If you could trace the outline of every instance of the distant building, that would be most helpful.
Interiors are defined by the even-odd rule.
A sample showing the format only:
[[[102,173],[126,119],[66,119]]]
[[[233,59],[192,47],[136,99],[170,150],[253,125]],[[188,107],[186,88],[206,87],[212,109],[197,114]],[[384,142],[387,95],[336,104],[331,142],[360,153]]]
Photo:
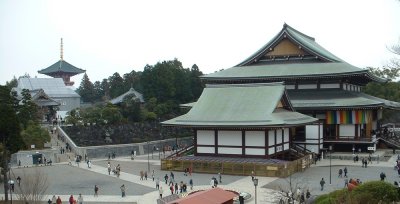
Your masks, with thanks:
[[[131,97],[133,99],[137,99],[140,103],[144,103],[145,102],[142,94],[138,92],[132,88],[131,87],[128,91],[121,95],[115,98],[110,100],[110,104],[111,103],[115,105],[122,103],[125,97]]]
[[[54,78],[62,78],[66,86],[71,86],[75,83],[69,79],[71,78],[71,77],[78,74],[83,73],[86,71],[84,70],[76,67],[70,64],[63,59],[63,43],[61,38],[61,49],[60,60],[52,65],[44,69],[38,71],[38,73],[43,74],[50,76]]]
[[[54,106],[58,105],[58,111],[62,111],[66,112],[80,107],[80,95],[70,88],[66,86],[61,78],[20,78],[18,81],[18,86],[12,90],[17,92],[18,96],[21,97],[21,93],[24,88],[30,91],[33,100],[40,106],[45,106],[47,105]]]

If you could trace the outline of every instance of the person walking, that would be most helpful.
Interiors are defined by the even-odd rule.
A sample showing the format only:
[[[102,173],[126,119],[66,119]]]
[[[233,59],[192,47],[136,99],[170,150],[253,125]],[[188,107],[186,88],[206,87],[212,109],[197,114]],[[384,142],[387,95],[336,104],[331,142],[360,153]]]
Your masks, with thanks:
[[[96,184],[94,188],[94,197],[98,197],[98,194],[99,188]]]
[[[156,180],[156,189],[159,189],[159,185],[160,181],[158,177]]]
[[[325,184],[324,178],[322,178],[320,182],[321,190],[322,192]]]
[[[72,194],[69,198],[69,204],[73,204],[74,203],[74,199]]]
[[[159,193],[161,199],[162,198],[163,192],[162,185],[159,189]]]
[[[56,204],[62,204],[62,202],[60,197],[59,195],[56,201]]]
[[[79,194],[77,201],[78,201],[78,204],[83,204],[83,198],[82,194]]]
[[[218,173],[219,179],[219,183],[222,183],[222,176],[220,172]]]
[[[178,184],[176,182],[175,185],[175,192],[177,195],[179,191],[178,187]]]
[[[52,204],[56,204],[57,200],[56,196],[54,195],[53,194],[52,200]]]
[[[168,180],[168,174],[165,174],[164,178],[165,180],[165,184],[167,184]]]
[[[349,184],[348,178],[345,178],[344,181],[344,187],[348,187],[348,182]]]
[[[111,166],[109,162],[108,164],[108,172],[109,176],[111,172]]]
[[[193,181],[192,177],[189,181],[189,184],[192,191],[193,189]]]
[[[347,175],[348,171],[346,166],[343,171],[344,173],[344,177],[348,178],[347,177]]]
[[[311,195],[309,189],[307,189],[306,196],[307,201],[309,198],[310,200]]]
[[[154,175],[155,177],[154,169],[152,171],[151,177],[152,175],[152,177],[153,182],[155,178]]]
[[[340,179],[342,177],[343,171],[342,169],[339,169],[338,176]]]
[[[384,181],[386,177],[385,173],[381,172],[380,177],[381,181]]]
[[[125,188],[124,184],[120,187],[121,191],[122,197],[125,197],[125,193],[126,187]]]

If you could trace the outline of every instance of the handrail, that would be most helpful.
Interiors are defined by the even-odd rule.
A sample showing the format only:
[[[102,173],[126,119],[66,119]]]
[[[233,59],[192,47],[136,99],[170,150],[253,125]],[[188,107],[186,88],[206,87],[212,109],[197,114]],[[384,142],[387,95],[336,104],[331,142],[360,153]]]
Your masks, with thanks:
[[[194,148],[194,144],[191,144],[190,146],[180,149],[182,150],[177,151],[174,153],[166,157],[166,159],[172,158],[173,157],[177,157],[183,154],[188,151],[189,151]]]

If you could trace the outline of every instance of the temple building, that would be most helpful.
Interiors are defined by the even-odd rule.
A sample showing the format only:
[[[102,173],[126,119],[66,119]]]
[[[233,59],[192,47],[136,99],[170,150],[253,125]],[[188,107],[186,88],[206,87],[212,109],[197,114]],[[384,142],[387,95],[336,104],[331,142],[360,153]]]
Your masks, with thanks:
[[[308,124],[313,124],[317,119],[294,111],[293,107],[286,92],[283,83],[250,83],[246,84],[207,84],[198,100],[189,111],[188,113],[161,123],[165,126],[169,126],[188,127],[193,129],[194,135],[194,156],[211,156],[257,158],[273,158],[288,159],[293,156],[290,154],[292,134],[291,129],[296,127],[303,128]]]
[[[52,107],[51,109],[57,111],[57,114],[64,116],[66,112],[67,112],[80,107],[80,95],[78,94],[68,86],[65,85],[62,79],[58,78],[19,78],[17,87],[13,88],[13,91],[17,92],[18,97],[22,98],[22,92],[24,89],[28,89],[34,102],[40,107],[45,107],[43,106]]]
[[[80,74],[85,72],[85,70],[76,67],[70,64],[63,59],[63,46],[62,37],[61,40],[61,45],[60,60],[52,65],[44,69],[38,71],[38,73],[43,74],[50,76],[54,78],[62,78],[66,86],[73,86],[74,82],[70,80],[71,77],[75,75]]]
[[[321,152],[323,145],[326,149],[330,147],[336,150],[350,151],[356,149],[365,152],[368,147],[375,147],[376,141],[374,134],[375,130],[379,129],[383,109],[389,109],[400,110],[400,104],[398,103],[371,96],[361,92],[363,87],[370,82],[384,83],[386,80],[375,76],[367,70],[353,66],[331,53],[316,42],[314,38],[300,32],[285,23],[282,30],[258,51],[234,67],[202,76],[201,79],[208,84],[246,84],[280,82],[284,82],[287,92],[294,110],[311,117],[317,118],[319,122],[295,127],[290,130],[290,134],[293,138],[293,145],[300,145],[314,152]],[[209,102],[214,106],[219,107],[218,113],[224,115],[226,109],[224,105],[217,105],[217,102],[224,104],[224,101],[220,101],[218,96],[215,96],[214,102]],[[254,100],[261,100],[264,106],[269,106],[271,101],[258,98],[247,98]],[[226,137],[225,141],[230,142],[237,137],[223,133]],[[241,117],[251,117],[251,112],[244,111],[240,113]],[[200,135],[209,135],[212,133],[206,131]],[[220,124],[213,120],[209,121],[215,125]],[[257,139],[258,145],[265,140]],[[194,104],[193,109],[198,105]],[[213,145],[209,141],[208,145]],[[203,102],[199,99],[198,103]]]
[[[110,100],[110,103],[117,105],[122,103],[124,99],[128,97],[131,100],[135,100],[140,103],[143,104],[145,101],[143,96],[144,95],[140,93],[133,88],[130,88],[128,91],[122,94],[121,95]]]

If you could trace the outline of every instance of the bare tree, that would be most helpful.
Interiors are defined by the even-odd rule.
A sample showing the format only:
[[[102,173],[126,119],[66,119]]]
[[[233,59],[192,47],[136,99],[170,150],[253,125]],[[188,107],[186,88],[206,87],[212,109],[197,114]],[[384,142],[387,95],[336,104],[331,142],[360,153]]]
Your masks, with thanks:
[[[34,172],[28,173],[24,170],[22,172],[21,180],[20,185],[17,185],[17,198],[20,200],[30,204],[38,204],[44,202],[42,201],[45,197],[46,193],[49,186],[48,180],[48,176],[39,168],[34,168]]]
[[[293,179],[291,175],[288,178],[284,179],[284,182],[279,184],[278,185],[276,190],[278,191],[280,199],[279,203],[289,203],[287,204],[295,203],[295,200],[297,200],[297,203],[300,203],[300,196],[298,191],[300,191],[300,194],[303,193],[305,197],[306,192],[309,188],[307,184],[308,183],[303,181],[299,178],[297,178]]]

